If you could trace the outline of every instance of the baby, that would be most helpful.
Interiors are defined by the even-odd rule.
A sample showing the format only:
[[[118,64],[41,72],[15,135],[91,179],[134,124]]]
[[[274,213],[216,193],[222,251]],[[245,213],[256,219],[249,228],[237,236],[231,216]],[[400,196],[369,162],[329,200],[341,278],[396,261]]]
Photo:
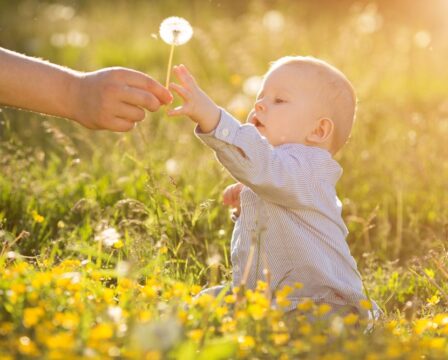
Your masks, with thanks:
[[[302,299],[311,298],[314,302],[330,304],[333,309],[349,308],[361,312],[360,300],[365,299],[361,278],[346,241],[348,231],[341,216],[341,203],[336,195],[335,186],[342,173],[341,166],[332,158],[343,146],[349,137],[354,119],[356,99],[352,85],[340,71],[323,61],[313,57],[283,57],[274,62],[265,76],[254,106],[248,117],[247,124],[241,124],[223,109],[219,108],[198,86],[186,67],[181,65],[173,69],[181,84],[171,84],[170,88],[182,97],[183,105],[170,111],[169,116],[186,115],[197,123],[195,133],[203,142],[214,150],[219,161],[239,183],[229,186],[224,193],[224,202],[235,207],[241,206],[241,212],[236,220],[231,242],[231,255],[233,275],[232,285],[255,289],[258,279],[268,283],[272,293],[288,285],[294,289],[289,295],[290,305],[285,310],[293,310]],[[300,282],[304,287],[293,286]]]

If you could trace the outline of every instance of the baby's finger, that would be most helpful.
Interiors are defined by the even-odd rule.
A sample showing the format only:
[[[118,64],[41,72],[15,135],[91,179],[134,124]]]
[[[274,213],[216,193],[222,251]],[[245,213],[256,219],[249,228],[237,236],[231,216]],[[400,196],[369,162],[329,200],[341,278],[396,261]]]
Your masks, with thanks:
[[[175,83],[170,83],[169,88],[174,91],[185,100],[187,101],[189,97],[190,93],[183,87]]]
[[[186,110],[184,106],[179,106],[175,108],[170,110],[167,112],[168,116],[176,116],[187,115],[187,114]]]
[[[197,86],[196,80],[195,79],[188,69],[184,64],[181,64],[179,67],[185,78],[185,80],[189,85],[193,86]]]

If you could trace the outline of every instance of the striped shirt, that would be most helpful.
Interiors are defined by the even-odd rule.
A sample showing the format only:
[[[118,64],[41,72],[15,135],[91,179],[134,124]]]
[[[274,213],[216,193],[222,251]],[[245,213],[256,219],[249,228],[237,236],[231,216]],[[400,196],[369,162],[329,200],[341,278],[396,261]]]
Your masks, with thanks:
[[[351,305],[359,308],[359,300],[365,299],[360,275],[355,261],[350,252],[346,239],[348,232],[341,215],[342,205],[336,194],[335,186],[342,173],[341,167],[325,149],[291,143],[273,147],[252,124],[241,124],[223,109],[220,119],[216,129],[209,133],[202,133],[197,126],[195,133],[204,143],[214,150],[219,161],[233,177],[244,185],[240,195],[241,213],[234,227],[231,243],[231,256],[233,275],[232,286],[240,286],[244,275],[247,288],[255,288],[258,280],[267,281],[263,269],[268,268],[270,275],[269,283],[272,293],[288,285],[295,289],[287,296],[291,303],[287,310],[293,309],[303,298],[310,298],[315,301],[339,305]],[[245,277],[245,270],[251,250],[254,257]],[[302,288],[294,287],[296,283],[304,284]]]

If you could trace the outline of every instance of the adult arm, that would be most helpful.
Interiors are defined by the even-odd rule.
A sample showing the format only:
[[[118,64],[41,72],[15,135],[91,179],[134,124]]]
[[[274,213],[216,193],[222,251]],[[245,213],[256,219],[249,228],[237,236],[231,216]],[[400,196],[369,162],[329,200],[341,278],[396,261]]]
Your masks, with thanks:
[[[127,131],[133,128],[136,122],[143,120],[144,116],[144,108],[150,111],[156,111],[160,106],[171,102],[172,96],[166,88],[145,74],[134,70],[122,68],[108,68],[86,73],[76,71],[0,48],[0,104],[6,105],[61,117],[71,119],[90,129],[105,129],[115,131]]]

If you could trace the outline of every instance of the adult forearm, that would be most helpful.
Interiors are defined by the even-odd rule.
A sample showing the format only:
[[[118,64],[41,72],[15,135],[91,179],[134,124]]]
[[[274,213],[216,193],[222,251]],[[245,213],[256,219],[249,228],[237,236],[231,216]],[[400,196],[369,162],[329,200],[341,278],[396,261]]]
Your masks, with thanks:
[[[74,104],[73,106],[75,88],[77,86],[78,73],[72,70],[61,67],[38,59],[32,58],[0,48],[0,104],[11,106],[68,118],[74,118]]]

